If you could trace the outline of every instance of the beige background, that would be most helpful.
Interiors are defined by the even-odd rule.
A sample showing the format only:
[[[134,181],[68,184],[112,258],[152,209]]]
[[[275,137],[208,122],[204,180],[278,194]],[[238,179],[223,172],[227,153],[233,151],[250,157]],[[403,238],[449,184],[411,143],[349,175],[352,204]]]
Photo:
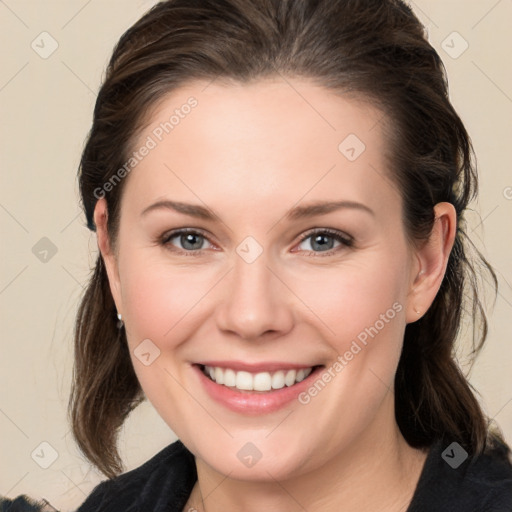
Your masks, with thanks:
[[[95,98],[107,60],[118,37],[155,2],[139,0],[0,0],[2,59],[0,75],[0,101],[2,110],[1,149],[0,226],[2,231],[0,285],[1,326],[0,419],[0,494],[14,496],[24,493],[45,498],[62,511],[74,509],[101,479],[79,455],[68,429],[66,413],[72,359],[71,338],[75,309],[96,253],[96,238],[87,231],[78,204],[76,173],[83,142],[90,125]],[[512,325],[512,271],[511,266],[512,174],[509,154],[512,137],[511,31],[512,3],[508,0],[416,0],[411,5],[428,28],[430,40],[442,57],[448,70],[451,98],[472,136],[481,172],[481,197],[471,218],[471,234],[499,272],[501,289],[492,317],[488,345],[472,371],[471,382],[480,391],[486,412],[500,424],[508,442],[512,443]],[[134,468],[175,438],[153,409],[145,403],[132,415],[123,432],[121,447],[128,468]],[[55,248],[43,263],[40,245],[46,236]],[[39,55],[52,49],[52,37],[59,46],[47,59]],[[52,462],[52,454],[58,458],[45,470],[39,465]],[[466,40],[469,47],[459,56]]]

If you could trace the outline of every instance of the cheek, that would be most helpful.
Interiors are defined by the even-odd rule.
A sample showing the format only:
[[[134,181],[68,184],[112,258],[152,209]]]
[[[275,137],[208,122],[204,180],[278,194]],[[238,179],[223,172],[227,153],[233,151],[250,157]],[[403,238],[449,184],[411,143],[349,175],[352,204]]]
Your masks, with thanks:
[[[176,338],[175,333],[193,317],[196,308],[208,290],[208,279],[204,272],[195,272],[182,266],[168,264],[162,257],[157,261],[143,258],[143,251],[141,255],[125,258],[121,276],[121,285],[124,310],[127,321],[127,326],[134,338],[148,338],[158,340],[157,344],[170,339]]]
[[[193,335],[195,322],[201,313],[202,299],[212,286],[204,274],[175,264],[171,265],[163,258],[147,258],[143,250],[138,254],[134,251],[121,261],[120,269],[121,287],[127,337],[134,369],[145,394],[164,420],[173,428],[180,429],[176,423],[177,411],[184,404],[185,409],[190,402],[189,397],[182,387],[175,382],[185,382],[188,368],[182,364],[181,346],[186,347],[186,341]],[[150,353],[150,362],[147,366],[136,354]],[[144,351],[138,348],[145,346]],[[151,340],[148,346],[146,340]]]
[[[314,315],[316,325],[321,321],[326,339],[332,340],[332,344],[340,351],[361,333],[363,338],[365,330],[376,324],[382,329],[382,320],[386,325],[386,332],[391,333],[390,324],[394,323],[395,332],[401,332],[403,319],[400,313],[405,310],[406,284],[403,266],[387,264],[382,255],[376,256],[365,261],[330,269],[312,270],[315,279],[305,278],[305,274],[293,276],[294,291]]]
[[[355,435],[371,421],[388,393],[393,387],[394,377],[400,356],[405,326],[405,282],[403,265],[393,264],[385,265],[383,257],[375,258],[378,264],[352,265],[350,269],[346,267],[339,271],[317,276],[314,289],[309,283],[309,289],[314,291],[309,296],[308,305],[318,318],[315,323],[322,331],[324,340],[332,348],[332,358],[326,369],[325,384],[314,382],[301,398],[305,404],[311,403],[318,424],[332,431],[334,446],[341,435]],[[351,420],[338,434],[338,420],[332,416],[332,409],[351,411]],[[303,279],[302,294],[307,284]]]

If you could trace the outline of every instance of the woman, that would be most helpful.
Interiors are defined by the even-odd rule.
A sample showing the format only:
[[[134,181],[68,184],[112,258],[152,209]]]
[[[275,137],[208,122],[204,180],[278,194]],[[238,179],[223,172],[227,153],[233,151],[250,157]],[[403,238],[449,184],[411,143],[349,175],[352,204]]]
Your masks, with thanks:
[[[93,124],[81,159],[80,190],[89,228],[97,232],[100,256],[77,315],[75,377],[71,403],[73,432],[84,454],[111,479],[97,486],[79,511],[146,510],[253,511],[365,511],[512,510],[512,469],[509,449],[498,432],[492,430],[452,353],[466,301],[484,330],[475,333],[475,354],[486,338],[486,324],[464,222],[464,211],[478,189],[469,136],[449,101],[443,65],[410,8],[398,0],[173,0],[159,3],[123,35],[115,49],[95,107]],[[146,396],[179,439],[136,470],[123,474],[115,439],[128,413]],[[494,271],[478,253],[494,282]]]

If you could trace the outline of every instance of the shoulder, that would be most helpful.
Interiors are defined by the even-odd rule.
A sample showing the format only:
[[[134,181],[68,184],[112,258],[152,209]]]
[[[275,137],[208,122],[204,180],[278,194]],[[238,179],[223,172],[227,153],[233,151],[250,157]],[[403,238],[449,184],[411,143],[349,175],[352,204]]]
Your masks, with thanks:
[[[180,510],[185,504],[197,477],[194,457],[179,440],[165,448],[141,466],[110,480],[100,483],[76,512],[133,512],[145,510],[157,511],[162,510]]]
[[[440,440],[433,444],[428,455],[411,504],[407,512],[419,512],[435,510],[441,512],[445,511],[458,512],[512,512],[512,456],[509,446],[492,436],[489,441],[483,453],[479,455],[469,456],[465,450],[457,443],[444,440]]]

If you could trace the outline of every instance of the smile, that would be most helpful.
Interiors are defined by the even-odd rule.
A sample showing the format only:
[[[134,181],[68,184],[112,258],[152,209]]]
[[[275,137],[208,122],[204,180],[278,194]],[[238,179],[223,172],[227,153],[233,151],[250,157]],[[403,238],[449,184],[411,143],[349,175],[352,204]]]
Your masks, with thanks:
[[[324,365],[307,366],[303,364],[270,361],[255,363],[230,360],[232,361],[204,361],[192,364],[191,367],[198,380],[198,384],[210,398],[223,407],[239,414],[257,416],[278,411],[288,405],[296,403],[301,392],[305,391],[325,368]]]
[[[203,366],[202,370],[205,375],[218,384],[241,391],[256,391],[263,392],[273,390],[277,390],[285,387],[290,387],[300,382],[310,375],[314,367],[295,369],[287,369],[270,372],[261,372],[253,373],[246,371],[237,371],[233,369],[209,366]]]

